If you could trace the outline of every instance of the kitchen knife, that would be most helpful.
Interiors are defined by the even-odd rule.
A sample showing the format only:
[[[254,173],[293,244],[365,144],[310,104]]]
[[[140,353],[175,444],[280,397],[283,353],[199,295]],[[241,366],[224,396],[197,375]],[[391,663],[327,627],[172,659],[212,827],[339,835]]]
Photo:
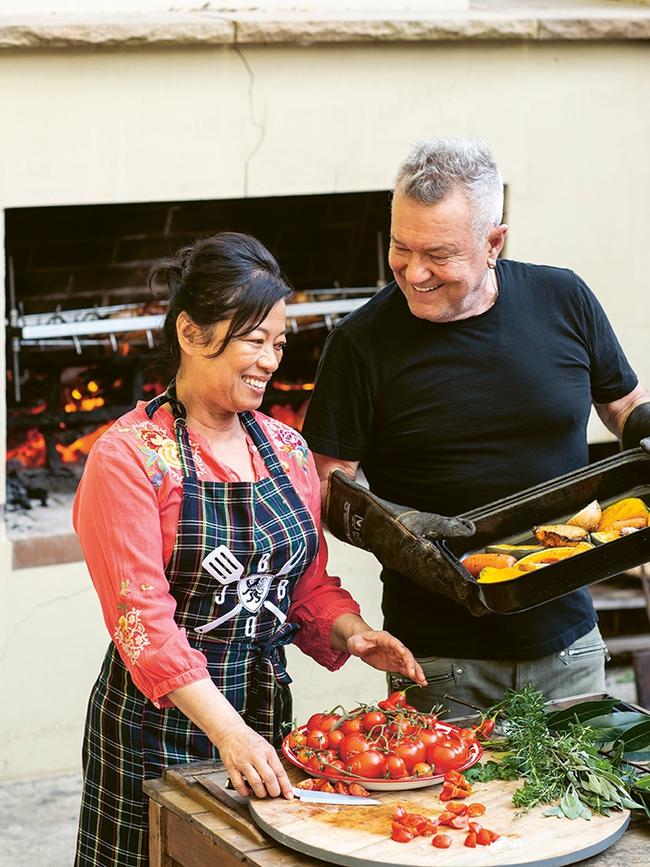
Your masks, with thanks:
[[[303,802],[329,804],[366,806],[375,805],[379,805],[381,801],[367,797],[363,797],[301,789],[293,786],[292,790],[295,796]]]

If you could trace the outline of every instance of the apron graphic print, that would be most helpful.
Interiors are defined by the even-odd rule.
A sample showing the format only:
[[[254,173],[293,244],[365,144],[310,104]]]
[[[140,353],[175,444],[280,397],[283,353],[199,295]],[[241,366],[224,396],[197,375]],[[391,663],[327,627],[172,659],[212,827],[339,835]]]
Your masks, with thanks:
[[[222,586],[213,597],[218,607],[225,601],[227,587],[235,582],[238,602],[231,609],[214,620],[195,628],[196,633],[205,634],[237,616],[244,610],[251,615],[246,622],[246,635],[254,635],[256,616],[262,607],[268,610],[283,624],[286,620],[286,615],[273,603],[267,599],[274,579],[280,579],[277,586],[277,599],[285,598],[288,582],[283,576],[288,575],[304,554],[305,547],[302,542],[298,549],[276,573],[269,572],[270,553],[265,554],[261,557],[257,572],[251,575],[245,576],[244,566],[225,545],[221,545],[211,551],[202,561],[202,565],[210,575],[218,580]]]

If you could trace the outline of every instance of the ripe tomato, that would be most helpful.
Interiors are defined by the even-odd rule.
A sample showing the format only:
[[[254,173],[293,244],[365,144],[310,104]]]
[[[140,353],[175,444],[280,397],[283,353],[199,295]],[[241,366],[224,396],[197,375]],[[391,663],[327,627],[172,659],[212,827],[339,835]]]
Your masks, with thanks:
[[[408,772],[412,774],[415,764],[426,761],[426,748],[420,739],[407,737],[399,741],[396,741],[391,744],[391,748],[394,753],[404,759]],[[427,763],[433,764],[431,761]]]
[[[432,841],[432,845],[437,848],[446,849],[451,846],[452,840],[450,836],[446,834],[438,834],[433,837]]]
[[[398,824],[394,824],[392,830],[391,839],[397,842],[404,843],[410,842],[416,836],[404,827]]]
[[[386,715],[380,711],[368,711],[362,718],[362,727],[364,731],[369,732],[374,728],[386,724]]]
[[[362,731],[362,723],[363,717],[359,715],[344,720],[339,729],[346,735]]]
[[[345,735],[340,728],[331,730],[327,733],[328,735],[328,748],[338,751],[341,744],[345,737]]]
[[[310,730],[307,735],[307,746],[317,750],[326,749],[328,746],[328,736],[320,729],[315,728]]]
[[[356,754],[365,751],[370,750],[371,744],[362,733],[353,733],[345,736],[339,747],[339,754],[342,760],[346,761]]]
[[[339,759],[334,759],[325,766],[322,771],[327,777],[336,776],[345,776],[345,764]]]
[[[302,747],[297,750],[295,754],[296,759],[301,764],[306,766],[311,758],[314,754],[313,750],[307,747]]]
[[[404,759],[394,754],[389,754],[386,758],[386,770],[391,779],[399,779],[408,776],[408,773]]]
[[[336,714],[329,714],[323,716],[319,726],[317,727],[326,733],[329,733],[334,725],[341,719],[340,715]]]
[[[429,776],[433,775],[433,767],[429,764],[425,762],[417,762],[413,767],[412,772],[416,777]]]
[[[452,770],[456,770],[464,765],[468,757],[468,750],[467,745],[450,739],[446,739],[433,744],[426,749],[426,760],[435,767],[437,771],[442,772]]]
[[[357,797],[368,797],[370,792],[360,784],[356,782],[351,782],[348,787],[350,795]]]
[[[403,736],[413,734],[418,727],[407,715],[397,714],[393,719],[387,729],[387,731],[390,736]]]
[[[379,750],[369,750],[353,755],[347,766],[348,771],[363,777],[375,779],[385,776],[386,770],[386,761],[384,756]]]
[[[430,728],[421,728],[416,736],[424,743],[426,747],[443,739],[447,736],[441,732]]]
[[[310,730],[317,728],[320,728],[320,725],[325,714],[317,713],[312,715],[309,719],[307,723],[307,729]]]
[[[290,748],[294,751],[300,748],[305,746],[307,742],[307,737],[304,733],[297,730],[293,730],[287,737],[287,743]]]

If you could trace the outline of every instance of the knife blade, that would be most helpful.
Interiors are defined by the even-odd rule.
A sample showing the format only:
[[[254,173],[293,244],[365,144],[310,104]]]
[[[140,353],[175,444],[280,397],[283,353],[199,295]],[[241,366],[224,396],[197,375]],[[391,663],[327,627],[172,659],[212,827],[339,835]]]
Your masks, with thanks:
[[[380,801],[372,798],[355,796],[301,789],[296,787],[292,787],[293,794],[303,802],[331,804],[365,806],[380,805]]]

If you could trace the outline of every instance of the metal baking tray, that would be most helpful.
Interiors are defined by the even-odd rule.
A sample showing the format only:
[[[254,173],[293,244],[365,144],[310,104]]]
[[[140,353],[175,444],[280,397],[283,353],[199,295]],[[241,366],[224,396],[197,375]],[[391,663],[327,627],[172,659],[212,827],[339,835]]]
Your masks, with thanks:
[[[471,519],[477,528],[474,536],[447,540],[438,543],[443,556],[456,573],[457,579],[465,583],[461,594],[494,613],[507,614],[527,610],[650,561],[650,527],[569,558],[528,573],[512,581],[492,584],[480,584],[463,568],[460,558],[467,554],[485,550],[486,545],[503,544],[524,544],[534,542],[532,528],[537,525],[563,523],[596,498],[603,508],[625,497],[640,497],[650,508],[650,439],[642,441],[644,447],[629,450],[586,467],[465,513],[458,517]]]

